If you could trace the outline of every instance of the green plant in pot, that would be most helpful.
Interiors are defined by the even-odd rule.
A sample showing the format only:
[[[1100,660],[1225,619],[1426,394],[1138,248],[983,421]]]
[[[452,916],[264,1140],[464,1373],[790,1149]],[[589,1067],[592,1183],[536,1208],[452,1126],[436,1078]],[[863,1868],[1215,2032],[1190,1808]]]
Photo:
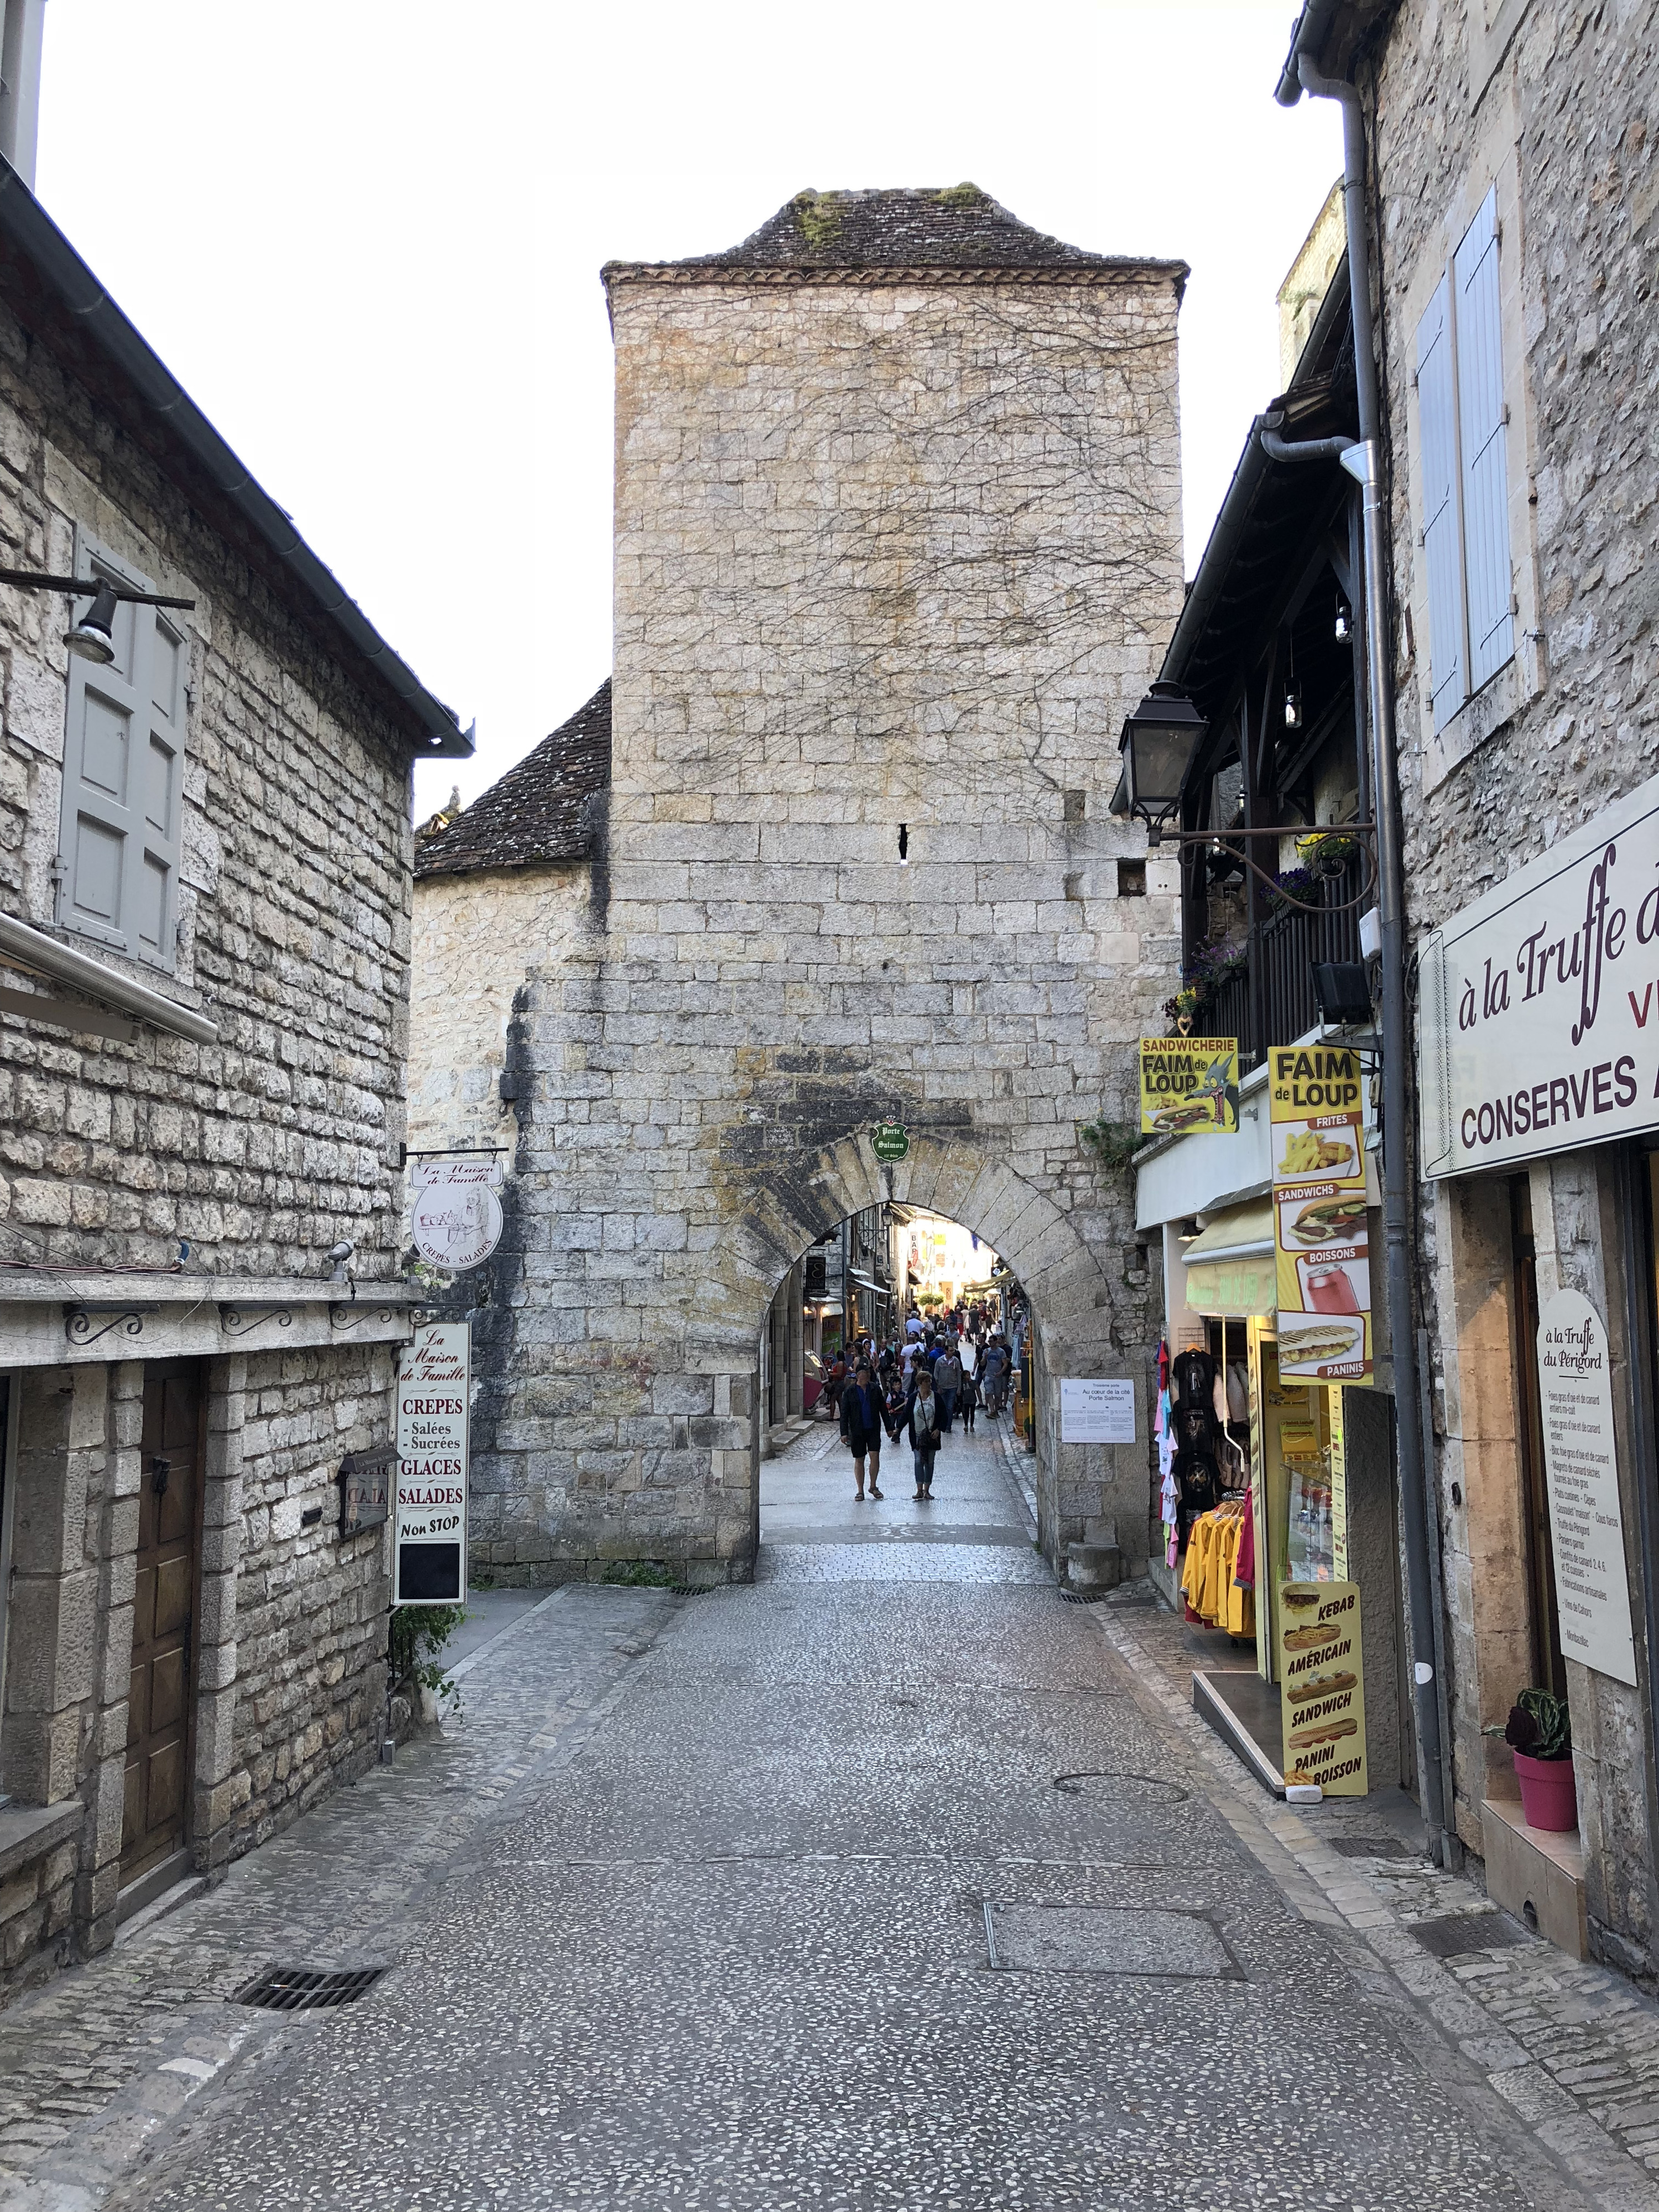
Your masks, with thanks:
[[[1529,1826],[1562,1833],[1577,1828],[1576,1783],[1572,1759],[1571,1719],[1567,1701],[1540,1686],[1523,1688],[1510,1712],[1504,1733],[1511,1750],[1525,1817]]]

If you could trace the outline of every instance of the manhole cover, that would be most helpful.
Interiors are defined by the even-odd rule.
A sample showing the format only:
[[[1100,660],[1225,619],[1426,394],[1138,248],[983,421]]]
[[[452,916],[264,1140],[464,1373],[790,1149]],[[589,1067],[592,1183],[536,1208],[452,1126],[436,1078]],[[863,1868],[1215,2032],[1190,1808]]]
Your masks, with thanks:
[[[1152,1805],[1173,1805],[1187,1802],[1189,1793],[1182,1788],[1162,1778],[1109,1770],[1085,1770],[1055,1776],[1053,1787],[1068,1796],[1108,1795]]]
[[[1334,1837],[1329,1839],[1333,1850],[1339,1855],[1351,1859],[1374,1858],[1394,1860],[1422,1859],[1425,1854],[1413,1849],[1401,1839],[1391,1837]]]
[[[387,1970],[384,1967],[329,1972],[272,1967],[249,1981],[234,1993],[229,2002],[279,2011],[336,2008],[354,2002],[368,1990]]]
[[[1514,1947],[1529,1941],[1523,1930],[1496,1911],[1449,1916],[1410,1925],[1408,1931],[1424,1948],[1437,1958],[1445,1959],[1474,1954],[1491,1948]]]
[[[985,1911],[991,1965],[1012,1971],[1184,1978],[1243,1978],[1211,1918],[1199,1912],[1152,1908],[1115,1908],[988,1904]]]

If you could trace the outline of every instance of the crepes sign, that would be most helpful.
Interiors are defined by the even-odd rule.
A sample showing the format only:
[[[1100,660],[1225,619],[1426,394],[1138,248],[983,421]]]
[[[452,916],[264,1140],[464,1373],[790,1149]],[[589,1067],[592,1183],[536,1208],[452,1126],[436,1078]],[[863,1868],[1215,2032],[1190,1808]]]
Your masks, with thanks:
[[[1269,1056],[1279,1374],[1287,1381],[1359,1381],[1372,1372],[1371,1304],[1360,1062],[1355,1051],[1320,1046],[1273,1048]]]
[[[1419,1088],[1425,1171],[1432,1178],[1524,1159],[1659,1127],[1659,779],[1653,780],[1524,866],[1424,941],[1419,950]]]
[[[1238,1063],[1237,1038],[1172,1037],[1139,1040],[1141,1133],[1159,1135],[1237,1133],[1238,1126]]]
[[[1360,1595],[1355,1582],[1316,1582],[1281,1583],[1277,1610],[1279,1630],[1277,1660],[1281,1702],[1283,1776],[1287,1784],[1317,1784],[1327,1796],[1364,1796],[1368,1790]]]

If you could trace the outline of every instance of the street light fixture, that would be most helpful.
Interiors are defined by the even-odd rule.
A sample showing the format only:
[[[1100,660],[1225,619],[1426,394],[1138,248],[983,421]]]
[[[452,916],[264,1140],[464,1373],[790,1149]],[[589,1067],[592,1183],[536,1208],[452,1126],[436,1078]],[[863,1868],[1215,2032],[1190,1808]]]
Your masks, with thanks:
[[[109,665],[115,659],[112,634],[117,603],[112,587],[106,580],[100,579],[90,606],[63,640],[70,653],[98,665]]]
[[[1157,846],[1179,808],[1185,779],[1209,726],[1183,688],[1176,683],[1158,679],[1125,722],[1120,743],[1123,774],[1111,811],[1127,813],[1146,823],[1149,846]]]

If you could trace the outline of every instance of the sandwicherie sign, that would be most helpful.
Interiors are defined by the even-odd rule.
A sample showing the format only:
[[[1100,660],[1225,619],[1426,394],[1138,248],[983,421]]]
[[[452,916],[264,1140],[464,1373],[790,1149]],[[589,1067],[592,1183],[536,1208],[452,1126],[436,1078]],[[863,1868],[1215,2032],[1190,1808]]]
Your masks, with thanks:
[[[1420,946],[1419,1067],[1424,1167],[1431,1177],[1447,1176],[1659,1127],[1659,779],[1651,780],[1429,935]]]

